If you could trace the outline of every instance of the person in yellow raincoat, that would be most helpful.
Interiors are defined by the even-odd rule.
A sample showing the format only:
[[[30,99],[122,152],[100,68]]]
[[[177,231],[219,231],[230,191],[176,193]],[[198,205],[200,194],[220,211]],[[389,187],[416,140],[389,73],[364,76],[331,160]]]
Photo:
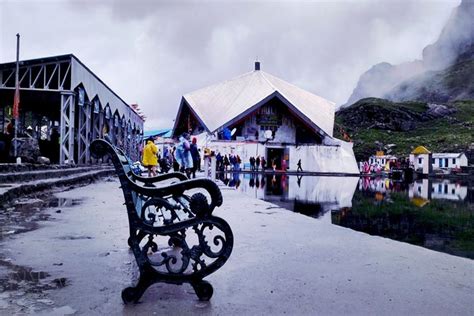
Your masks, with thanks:
[[[143,157],[142,162],[144,166],[148,169],[148,177],[156,176],[156,168],[158,164],[157,153],[158,153],[158,149],[156,145],[154,144],[153,137],[152,139],[151,137],[147,139],[146,145],[143,150]]]

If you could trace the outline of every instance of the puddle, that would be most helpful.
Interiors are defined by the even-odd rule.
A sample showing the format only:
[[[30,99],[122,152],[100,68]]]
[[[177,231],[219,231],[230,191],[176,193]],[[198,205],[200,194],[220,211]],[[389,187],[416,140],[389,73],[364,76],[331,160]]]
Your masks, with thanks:
[[[8,272],[0,276],[0,292],[23,290],[27,292],[31,292],[36,293],[41,292],[44,290],[59,288],[53,283],[44,283],[40,281],[50,277],[49,273],[42,271],[34,271],[33,268],[16,265],[9,261],[4,259],[0,259],[0,267],[6,268]]]
[[[254,211],[254,213],[259,214],[271,215],[277,213],[275,212],[266,212],[258,211]],[[276,208],[278,208],[277,206]]]
[[[82,203],[82,199],[62,198],[53,198],[49,200],[47,206],[48,207],[52,208],[53,207],[70,207],[79,205]]]
[[[4,259],[0,259],[0,267],[5,268],[8,272],[0,274],[0,293],[21,290],[28,293],[40,293],[46,290],[59,289],[68,286],[70,283],[68,279],[64,277],[58,278],[48,282],[46,279],[51,276],[48,272],[42,271],[35,271],[30,267],[15,265],[11,261]]]
[[[57,237],[57,239],[64,240],[78,240],[93,239],[93,237],[87,236],[60,236],[62,237]]]
[[[49,220],[50,215],[42,211],[49,208],[62,208],[55,211],[58,213],[62,213],[61,209],[76,206],[82,204],[82,199],[62,198],[51,196],[42,196],[37,198],[21,198],[16,200],[13,204],[6,207],[0,207],[0,241],[10,235],[23,233],[35,230],[39,227],[37,222]]]

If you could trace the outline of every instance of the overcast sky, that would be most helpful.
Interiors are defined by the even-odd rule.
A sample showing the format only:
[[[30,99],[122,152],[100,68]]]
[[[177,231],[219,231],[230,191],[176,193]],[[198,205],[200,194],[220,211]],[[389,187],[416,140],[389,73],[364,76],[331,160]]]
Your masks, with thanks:
[[[15,57],[16,33],[21,33],[21,48],[20,59],[27,59],[73,53],[128,103],[138,103],[147,117],[145,129],[172,127],[182,94],[228,79],[253,70],[253,64],[257,56],[265,71],[339,104],[345,103],[363,72],[378,62],[398,63],[421,58],[422,48],[435,41],[454,7],[459,4],[460,0],[431,1],[425,0],[410,1],[406,0],[284,1],[106,1],[0,0],[0,63],[13,61]]]

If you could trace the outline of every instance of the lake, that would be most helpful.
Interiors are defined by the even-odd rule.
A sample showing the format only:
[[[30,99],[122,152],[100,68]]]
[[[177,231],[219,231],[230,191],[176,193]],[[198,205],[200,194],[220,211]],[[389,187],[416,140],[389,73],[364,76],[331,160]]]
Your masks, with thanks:
[[[273,203],[288,210],[302,214],[316,220],[324,219],[332,224],[373,235],[385,237],[454,255],[474,259],[474,189],[466,181],[436,179],[432,180],[424,179],[411,183],[397,182],[387,178],[356,177],[300,176],[279,174],[271,175],[234,173],[219,175],[224,184],[234,188],[247,195]]]

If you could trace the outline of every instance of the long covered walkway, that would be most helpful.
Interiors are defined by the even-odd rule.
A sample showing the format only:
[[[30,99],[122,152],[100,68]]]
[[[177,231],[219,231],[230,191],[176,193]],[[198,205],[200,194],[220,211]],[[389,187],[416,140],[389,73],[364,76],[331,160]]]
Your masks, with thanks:
[[[119,147],[134,160],[139,159],[139,146],[143,133],[144,117],[137,111],[136,106],[131,106],[124,101],[74,55],[65,55],[24,61],[20,61],[19,81],[20,85],[20,115],[17,134],[21,137],[29,135],[38,140],[41,155],[49,157],[51,162],[63,164],[68,163],[84,164],[93,163],[89,150],[89,144],[93,139],[107,137],[115,145]],[[0,160],[7,161],[12,159],[8,154],[13,134],[12,110],[15,87],[15,63],[0,64],[0,125],[1,131],[0,140],[3,144]]]

